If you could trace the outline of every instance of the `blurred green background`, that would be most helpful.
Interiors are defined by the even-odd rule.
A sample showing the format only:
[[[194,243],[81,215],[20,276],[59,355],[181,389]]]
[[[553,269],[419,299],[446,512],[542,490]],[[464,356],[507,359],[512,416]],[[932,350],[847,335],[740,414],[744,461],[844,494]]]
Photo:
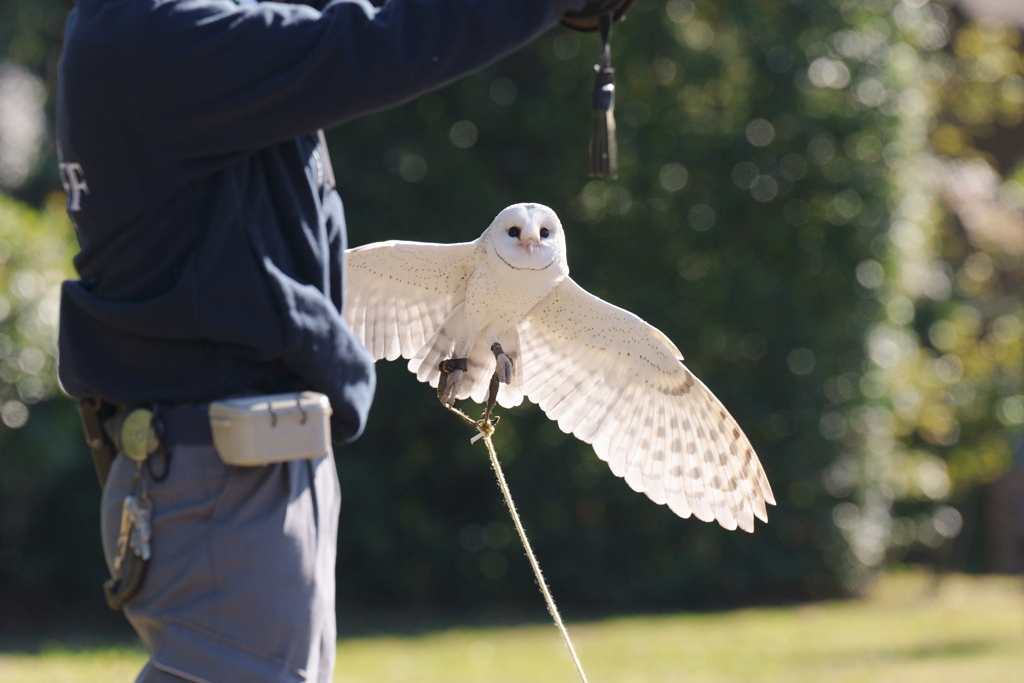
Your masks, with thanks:
[[[692,369],[734,414],[760,455],[779,502],[753,536],[677,517],[616,480],[589,447],[563,434],[532,405],[505,412],[496,440],[514,496],[554,593],[568,616],[790,602],[862,592],[886,562],[921,562],[940,571],[1021,570],[1021,476],[1013,456],[1024,415],[1020,262],[1024,247],[1024,83],[1019,30],[1010,19],[974,16],[969,5],[921,0],[639,0],[613,37],[621,175],[615,182],[586,178],[591,89],[599,39],[553,29],[527,49],[457,83],[401,107],[338,126],[327,133],[339,188],[346,205],[351,246],[390,238],[445,242],[475,239],[502,207],[521,200],[546,203],[563,217],[573,277],[588,290],[645,318],[675,341]],[[53,95],[63,19],[71,4],[60,0],[6,0],[0,7],[0,534],[0,634],[78,623],[121,623],[102,606],[103,565],[98,534],[98,489],[72,404],[53,380],[58,286],[70,273],[75,238],[63,210],[52,142]],[[376,403],[365,435],[336,452],[344,496],[338,559],[339,619],[353,628],[368,614],[487,614],[502,618],[541,615],[543,608],[481,446],[400,363],[380,363]]]

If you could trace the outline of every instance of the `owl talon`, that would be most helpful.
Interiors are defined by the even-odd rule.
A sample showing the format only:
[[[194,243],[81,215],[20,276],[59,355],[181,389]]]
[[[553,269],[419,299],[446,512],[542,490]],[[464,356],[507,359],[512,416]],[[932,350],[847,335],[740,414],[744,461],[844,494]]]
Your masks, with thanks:
[[[437,390],[438,399],[449,409],[454,405],[461,383],[462,378],[468,367],[467,358],[454,358],[443,361],[439,364],[440,375]]]
[[[496,361],[496,372],[499,382],[510,385],[512,376],[513,364],[511,359],[503,350],[500,344],[496,342],[491,345],[491,350],[495,357]]]

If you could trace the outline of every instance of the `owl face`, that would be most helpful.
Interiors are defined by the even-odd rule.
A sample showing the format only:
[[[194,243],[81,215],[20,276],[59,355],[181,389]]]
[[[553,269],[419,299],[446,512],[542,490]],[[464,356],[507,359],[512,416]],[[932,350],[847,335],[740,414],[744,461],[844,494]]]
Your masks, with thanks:
[[[484,236],[492,245],[497,256],[509,267],[519,270],[545,270],[554,264],[564,262],[565,244],[562,226],[556,214],[549,208],[539,204],[525,203],[510,206],[500,212],[489,227]]]

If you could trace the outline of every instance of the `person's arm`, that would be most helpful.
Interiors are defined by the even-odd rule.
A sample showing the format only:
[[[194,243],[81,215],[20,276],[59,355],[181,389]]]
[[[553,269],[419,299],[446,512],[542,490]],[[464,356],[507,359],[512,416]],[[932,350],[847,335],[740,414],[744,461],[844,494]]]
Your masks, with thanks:
[[[184,161],[255,149],[405,101],[445,84],[516,49],[558,21],[574,0],[392,0],[379,11],[363,0],[329,2],[321,12],[303,5],[264,3],[254,7],[239,7],[227,1],[190,0],[156,4],[131,46],[132,62],[123,66],[129,70],[138,124],[160,131],[157,154]]]

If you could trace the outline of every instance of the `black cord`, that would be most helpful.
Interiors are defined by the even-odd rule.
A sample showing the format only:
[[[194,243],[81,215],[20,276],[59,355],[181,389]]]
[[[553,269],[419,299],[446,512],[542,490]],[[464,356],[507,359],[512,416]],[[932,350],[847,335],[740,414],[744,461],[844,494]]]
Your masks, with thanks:
[[[600,28],[603,44],[603,52],[602,59],[605,60],[603,66],[607,67],[610,66],[610,37],[614,20],[612,13],[607,13],[600,18]]]
[[[165,437],[165,426],[160,414],[160,405],[154,404],[151,412],[152,416],[151,423],[157,438],[157,447],[145,460],[146,467],[152,480],[157,483],[165,481],[169,475],[170,465],[170,451],[167,447]],[[154,457],[158,454],[162,454],[164,461],[163,471],[158,475],[154,472],[153,465]]]

